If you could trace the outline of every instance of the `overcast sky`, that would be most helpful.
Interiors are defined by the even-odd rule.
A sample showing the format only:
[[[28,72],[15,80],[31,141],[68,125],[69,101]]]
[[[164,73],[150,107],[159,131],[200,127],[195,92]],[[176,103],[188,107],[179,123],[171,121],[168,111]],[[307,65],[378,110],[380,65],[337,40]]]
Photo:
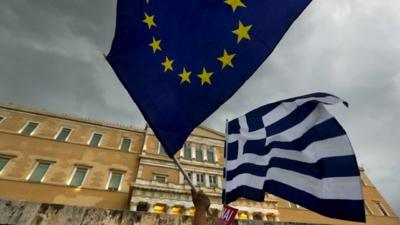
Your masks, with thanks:
[[[260,106],[273,101],[319,91],[330,92],[350,102],[350,109],[339,105],[328,108],[338,119],[346,130],[352,142],[360,165],[364,166],[368,175],[397,213],[400,214],[400,150],[398,146],[400,135],[400,0],[315,0],[297,20],[270,57],[238,92],[203,124],[223,132],[225,118],[232,119]],[[109,51],[114,33],[116,0],[1,0],[0,5],[0,102],[17,104],[46,110],[58,113],[64,113],[143,128],[144,119],[102,56]]]

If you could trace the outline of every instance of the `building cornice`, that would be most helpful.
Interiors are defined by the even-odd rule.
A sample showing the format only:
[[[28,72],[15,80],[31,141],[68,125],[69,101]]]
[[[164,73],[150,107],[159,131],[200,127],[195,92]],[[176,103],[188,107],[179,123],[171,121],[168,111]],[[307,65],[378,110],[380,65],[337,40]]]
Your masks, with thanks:
[[[209,140],[213,140],[220,145],[221,145],[222,142],[222,148],[225,138],[224,134],[221,133],[210,128],[207,128],[201,125],[200,124],[197,128],[203,129],[207,131],[215,134],[221,136],[220,138],[211,137],[202,135],[194,134],[193,133],[194,129],[188,138],[187,142],[188,141],[193,141],[200,140],[197,138],[205,138]],[[146,124],[145,129],[147,134],[156,136],[155,135],[155,134],[151,128],[148,124]],[[191,140],[192,139],[194,140]]]
[[[15,105],[11,104],[5,105],[7,104],[0,103],[0,108],[31,114],[42,116],[50,117],[63,120],[67,120],[75,122],[84,123],[92,125],[104,127],[108,128],[121,130],[130,132],[145,133],[145,131],[146,130],[137,128],[130,126],[126,126],[118,124],[114,124],[109,122],[103,121],[99,121],[91,119],[86,119],[67,114],[62,114],[52,113],[45,110],[42,110],[30,108],[23,106]]]
[[[202,172],[206,172],[209,173],[209,170],[214,170],[214,171],[210,173],[217,174],[223,175],[222,174],[223,166],[214,165],[209,163],[205,163],[193,161],[184,160],[180,160],[182,166],[190,172],[190,170],[194,170]],[[140,158],[140,165],[148,165],[167,168],[178,169],[178,168],[174,162],[170,159],[165,157],[156,157],[148,155],[143,155],[143,154],[139,156]],[[215,170],[218,170],[218,173],[215,173]]]
[[[191,192],[191,186],[186,184],[180,184],[166,183],[162,183],[155,181],[149,181],[140,179],[136,179],[136,181],[131,185],[135,188],[138,189],[156,191],[160,191],[173,193],[182,194],[190,194]],[[221,197],[222,191],[221,189],[217,190],[208,188],[204,188],[203,191],[208,195],[214,197]]]

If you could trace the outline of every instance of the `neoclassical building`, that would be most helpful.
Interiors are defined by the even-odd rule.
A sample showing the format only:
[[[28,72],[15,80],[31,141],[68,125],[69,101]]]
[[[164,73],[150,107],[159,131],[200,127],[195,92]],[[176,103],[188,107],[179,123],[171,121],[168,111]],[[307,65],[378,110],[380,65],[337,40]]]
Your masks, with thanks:
[[[156,213],[166,213],[192,215],[194,211],[190,193],[190,187],[174,163],[168,158],[159,142],[150,128],[146,125],[143,148],[139,158],[139,164],[138,173],[136,179],[132,185],[131,210],[155,212]],[[211,203],[210,207],[214,217],[220,216],[222,205],[223,159],[224,137],[222,133],[203,127],[198,127],[192,133],[183,147],[176,155],[185,170],[192,179],[193,183],[206,193],[210,197]],[[238,218],[245,219],[253,219],[275,221],[279,221],[278,200],[271,195],[265,195],[265,202],[258,202],[248,201],[243,199],[235,202],[233,206],[239,209]]]
[[[0,199],[46,203],[84,206],[115,209],[126,209],[156,213],[165,213],[179,215],[193,215],[194,211],[190,194],[190,187],[185,181],[174,163],[166,155],[162,147],[149,126],[141,129],[51,113],[44,111],[17,106],[0,104]],[[193,182],[210,197],[212,216],[220,216],[221,206],[224,134],[201,126],[194,130],[183,147],[176,156],[191,177]],[[249,220],[280,221],[331,224],[360,224],[324,217],[278,197],[266,193],[264,202],[256,202],[243,199],[234,202],[233,206],[240,209],[236,219]],[[367,224],[382,225],[400,224],[398,217],[366,175],[361,168],[367,218]]]

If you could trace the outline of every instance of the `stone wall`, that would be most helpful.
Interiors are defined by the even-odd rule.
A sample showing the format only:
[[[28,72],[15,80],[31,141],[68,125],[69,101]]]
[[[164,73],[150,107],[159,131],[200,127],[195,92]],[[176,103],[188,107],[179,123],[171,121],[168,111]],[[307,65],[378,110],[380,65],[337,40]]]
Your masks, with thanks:
[[[162,215],[129,211],[112,210],[61,205],[49,204],[45,204],[26,202],[10,201],[0,200],[0,225],[192,225],[191,217],[185,216],[180,216]],[[235,221],[234,225],[296,225],[293,223],[272,222],[252,221]],[[208,219],[208,225],[218,225],[218,220],[216,219]]]

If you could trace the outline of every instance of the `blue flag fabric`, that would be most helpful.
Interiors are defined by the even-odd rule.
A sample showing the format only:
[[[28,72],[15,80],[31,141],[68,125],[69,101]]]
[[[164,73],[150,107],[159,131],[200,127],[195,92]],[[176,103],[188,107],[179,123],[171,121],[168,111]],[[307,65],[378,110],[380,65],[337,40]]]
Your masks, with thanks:
[[[118,0],[116,32],[110,52],[106,57],[120,80],[141,111],[165,149],[170,158],[179,150],[192,130],[203,121],[236,92],[239,87],[249,78],[270,54],[293,22],[312,0],[192,0],[188,1],[176,0],[161,1],[155,0]]]
[[[265,191],[326,216],[340,219],[365,222],[364,203],[359,170],[354,152],[345,131],[332,115],[325,109],[324,105],[343,103],[347,106],[346,102],[335,96],[324,93],[316,93],[280,101],[263,106],[229,122],[227,129],[227,150],[225,154],[224,203],[229,203],[241,197],[264,202]]]

